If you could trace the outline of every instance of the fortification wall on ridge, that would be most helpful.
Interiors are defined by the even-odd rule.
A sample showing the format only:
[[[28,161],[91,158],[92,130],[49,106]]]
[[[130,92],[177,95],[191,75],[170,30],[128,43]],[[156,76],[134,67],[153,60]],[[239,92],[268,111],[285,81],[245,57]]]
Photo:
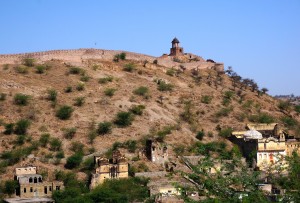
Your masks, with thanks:
[[[98,49],[76,49],[72,50],[57,50],[37,52],[27,53],[14,54],[10,54],[0,55],[0,64],[12,64],[19,63],[25,58],[34,58],[38,62],[43,62],[54,59],[58,60],[62,60],[66,62],[71,62],[80,63],[84,60],[91,59],[112,60],[116,54],[124,52],[126,53],[126,57],[127,59],[143,61],[146,60],[151,61],[155,60],[155,57],[124,51],[108,50]]]
[[[112,61],[115,55],[123,52],[126,53],[126,58],[130,60],[142,61],[146,61],[152,62],[156,59],[158,60],[158,64],[170,68],[176,68],[178,69],[182,67],[186,69],[215,69],[220,71],[224,71],[224,65],[221,63],[214,63],[206,61],[200,57],[197,58],[201,59],[198,61],[182,63],[176,62],[169,56],[165,57],[155,57],[137,53],[118,50],[112,50],[94,49],[85,49],[63,50],[57,50],[37,52],[28,53],[12,54],[8,54],[0,55],[0,65],[7,64],[21,64],[24,58],[34,58],[37,63],[42,63],[46,61],[53,60],[61,60],[68,63],[73,64],[77,64],[81,65],[83,61],[90,59],[103,60]]]
[[[158,64],[163,66],[178,69],[183,68],[188,70],[195,69],[201,70],[202,69],[214,69],[218,71],[223,71],[224,69],[224,64],[222,63],[218,63],[208,62],[201,58],[202,59],[198,61],[186,62],[178,62],[174,61],[172,57],[166,56],[165,57],[161,57],[156,60],[158,60]]]

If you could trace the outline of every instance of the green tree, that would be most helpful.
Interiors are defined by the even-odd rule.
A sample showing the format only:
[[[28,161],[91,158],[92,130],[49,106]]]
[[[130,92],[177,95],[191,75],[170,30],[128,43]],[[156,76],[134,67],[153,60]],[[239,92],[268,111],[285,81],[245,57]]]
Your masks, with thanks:
[[[225,129],[221,129],[219,132],[219,136],[226,138],[230,137],[232,132],[233,132],[232,128],[223,128]]]
[[[131,125],[134,118],[132,114],[133,113],[127,112],[122,111],[118,113],[117,114],[117,115],[115,119],[114,123],[120,127],[125,127]]]
[[[50,149],[53,151],[59,151],[61,149],[62,143],[60,140],[61,139],[56,138],[52,138],[50,141]]]
[[[299,113],[300,113],[300,105],[297,105],[294,107],[296,112]]]
[[[39,142],[42,147],[46,147],[49,142],[50,138],[50,134],[49,133],[46,133],[42,134],[39,140]]]
[[[77,129],[73,127],[74,128],[65,128],[63,129],[64,135],[65,138],[70,139],[71,139],[75,136]]]
[[[202,129],[201,131],[198,131],[196,135],[196,137],[198,140],[202,140],[205,135],[205,133]]]
[[[104,94],[107,96],[111,97],[115,94],[116,90],[115,88],[107,88],[104,90]]]
[[[128,63],[130,64],[125,64],[123,68],[124,71],[129,72],[133,72],[135,69],[135,65],[132,63]]]
[[[67,161],[65,165],[65,168],[70,169],[76,168],[77,167],[81,164],[83,157],[82,153],[76,153],[72,155],[73,156],[68,157]]]
[[[142,115],[143,113],[144,108],[145,110],[145,106],[143,105],[134,105],[130,108],[130,112],[131,112],[136,115]]]
[[[23,135],[27,133],[27,130],[30,125],[30,121],[26,119],[22,119],[18,121],[15,125],[15,127],[14,132],[18,135]]]
[[[80,107],[78,106],[82,106],[85,102],[85,97],[77,97],[76,99],[75,97],[75,101],[74,105]]]
[[[5,129],[4,134],[7,134],[8,135],[13,133],[14,131],[14,125],[16,124],[12,123],[9,123],[4,125]]]
[[[17,93],[14,97],[14,102],[16,105],[25,106],[28,104],[28,99],[29,101],[30,96],[25,94],[19,93]]]
[[[173,87],[173,85],[169,83],[163,82],[165,81],[160,81],[158,84],[158,90],[161,91],[172,91]]]
[[[3,191],[4,193],[9,195],[10,196],[14,194],[15,194],[16,188],[17,190],[18,185],[17,181],[13,180],[7,180],[6,182],[5,180]]]
[[[57,91],[55,89],[51,89],[49,90],[48,91],[48,95],[47,99],[53,102],[55,102],[57,99]]]
[[[39,65],[35,67],[36,69],[36,73],[41,74],[43,74],[45,72],[46,68],[46,67],[42,65]]]
[[[110,122],[104,121],[106,122],[101,122],[98,124],[98,128],[97,130],[98,134],[102,135],[110,133],[112,129],[112,123]]]
[[[73,110],[73,108],[69,106],[65,105],[61,107],[57,110],[56,115],[59,119],[64,120],[66,120],[70,118],[72,114]]]
[[[141,86],[139,87],[132,92],[135,94],[141,96],[147,96],[149,93],[149,89],[148,88],[144,86]]]
[[[34,66],[35,60],[34,58],[24,58],[23,61],[23,63],[25,66],[32,67]]]

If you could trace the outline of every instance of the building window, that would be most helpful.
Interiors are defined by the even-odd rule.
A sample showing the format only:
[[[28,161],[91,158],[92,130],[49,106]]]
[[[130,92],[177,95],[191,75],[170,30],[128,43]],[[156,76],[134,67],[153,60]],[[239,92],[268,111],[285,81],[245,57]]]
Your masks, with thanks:
[[[33,181],[32,177],[29,178],[29,183],[32,183]]]
[[[44,193],[47,194],[47,186],[44,186]]]
[[[38,182],[42,182],[42,178],[40,176],[38,180],[40,181]]]
[[[34,183],[37,183],[37,177],[34,177]]]
[[[30,192],[33,192],[33,188],[31,186],[30,188]]]
[[[52,190],[52,186],[49,186],[49,190],[51,193]]]
[[[26,188],[24,188],[24,193],[26,193]]]
[[[60,186],[56,186],[56,190],[60,190]]]

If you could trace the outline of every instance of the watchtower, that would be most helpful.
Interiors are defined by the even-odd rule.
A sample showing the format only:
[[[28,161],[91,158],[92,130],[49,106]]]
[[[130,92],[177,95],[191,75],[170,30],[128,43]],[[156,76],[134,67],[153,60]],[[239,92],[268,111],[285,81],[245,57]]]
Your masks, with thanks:
[[[183,48],[179,46],[180,43],[178,39],[176,37],[172,40],[171,44],[172,42],[172,48],[170,48],[170,54],[168,55],[173,56],[179,56],[184,55],[184,53]]]

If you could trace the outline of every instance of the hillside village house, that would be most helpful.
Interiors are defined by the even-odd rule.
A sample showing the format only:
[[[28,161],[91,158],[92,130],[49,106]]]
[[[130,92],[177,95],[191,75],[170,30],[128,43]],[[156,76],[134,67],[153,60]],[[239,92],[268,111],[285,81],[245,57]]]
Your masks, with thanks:
[[[103,157],[97,156],[94,157],[95,165],[96,163],[96,168],[95,173],[92,174],[92,178],[90,188],[92,189],[101,184],[107,179],[111,179],[128,178],[128,163],[125,157],[126,156],[121,155],[120,151],[116,149],[113,153],[111,160]]]
[[[25,167],[19,167],[15,169],[15,173],[14,178],[18,183],[18,187],[16,190],[16,198],[5,199],[5,202],[11,203],[16,202],[20,202],[21,199],[23,203],[24,202],[52,202],[54,201],[50,198],[52,195],[53,191],[65,189],[64,188],[63,182],[57,181],[52,182],[44,181],[42,176],[38,174],[37,173],[37,167],[33,166],[27,166]]]
[[[246,129],[248,131],[236,131],[232,133],[230,140],[235,143],[239,145],[244,155],[247,157],[256,150],[256,165],[258,169],[263,170],[267,170],[271,166],[277,164],[284,166],[286,165],[283,160],[284,156],[289,155],[289,156],[295,151],[299,154],[299,148],[300,144],[299,140],[295,139],[294,137],[290,136],[285,132],[281,129],[278,123],[273,123],[269,124],[247,124]]]

